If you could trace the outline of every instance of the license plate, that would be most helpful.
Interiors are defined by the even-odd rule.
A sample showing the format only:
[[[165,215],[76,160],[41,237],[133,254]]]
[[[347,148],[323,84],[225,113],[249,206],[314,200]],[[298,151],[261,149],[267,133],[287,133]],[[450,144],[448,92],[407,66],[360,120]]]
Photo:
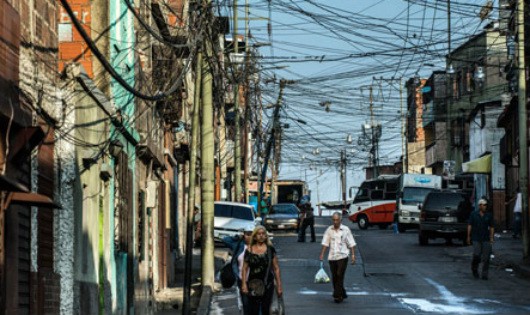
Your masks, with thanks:
[[[282,228],[284,228],[284,225],[283,224],[276,226],[281,229]]]
[[[439,220],[439,222],[450,223],[452,223],[457,222],[457,218],[455,217],[440,217]]]

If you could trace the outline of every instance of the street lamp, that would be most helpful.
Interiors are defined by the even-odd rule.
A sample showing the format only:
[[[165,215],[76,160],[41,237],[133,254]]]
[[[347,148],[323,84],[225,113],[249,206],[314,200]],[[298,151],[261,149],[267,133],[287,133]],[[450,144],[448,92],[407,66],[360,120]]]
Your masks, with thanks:
[[[351,134],[348,134],[346,138],[346,142],[349,144],[352,144],[353,143],[353,139]]]

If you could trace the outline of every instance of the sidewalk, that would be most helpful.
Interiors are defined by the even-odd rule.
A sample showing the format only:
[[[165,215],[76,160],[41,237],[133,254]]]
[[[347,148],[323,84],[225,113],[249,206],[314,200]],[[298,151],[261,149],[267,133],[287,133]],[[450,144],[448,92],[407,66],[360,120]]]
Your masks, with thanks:
[[[176,282],[175,287],[167,288],[155,294],[156,306],[155,315],[181,314],[183,305],[183,290],[185,270],[185,260],[183,256],[182,258],[176,262]],[[209,306],[212,294],[211,292],[203,292],[200,279],[202,274],[201,265],[201,250],[198,248],[193,248],[191,284],[192,284],[190,302],[190,307],[193,313],[204,315],[208,314]],[[228,257],[228,249],[224,248],[215,248],[214,253],[215,265],[216,273],[223,266]]]
[[[501,268],[508,272],[512,272],[519,277],[523,278],[530,279],[530,259],[523,260],[523,244],[521,238],[513,239],[512,236],[511,231],[503,231],[499,233],[495,233],[495,243],[493,246],[493,254],[494,256],[491,262],[494,267]]]

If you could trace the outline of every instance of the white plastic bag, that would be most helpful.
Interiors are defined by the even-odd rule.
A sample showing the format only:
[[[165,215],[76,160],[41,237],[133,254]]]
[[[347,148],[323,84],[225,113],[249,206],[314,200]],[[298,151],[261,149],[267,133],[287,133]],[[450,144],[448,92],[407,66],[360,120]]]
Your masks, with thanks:
[[[315,283],[328,283],[330,282],[330,278],[329,277],[325,271],[323,267],[323,263],[321,260],[320,264],[320,268],[316,274],[315,277]]]

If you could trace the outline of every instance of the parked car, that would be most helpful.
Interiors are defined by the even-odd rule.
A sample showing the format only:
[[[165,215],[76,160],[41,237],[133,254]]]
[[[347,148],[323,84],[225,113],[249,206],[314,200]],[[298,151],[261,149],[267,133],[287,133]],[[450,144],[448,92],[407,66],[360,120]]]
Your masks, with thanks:
[[[467,234],[467,224],[469,216],[472,210],[472,205],[468,194],[457,191],[433,191],[426,195],[423,204],[418,206],[420,209],[420,221],[418,237],[420,245],[427,245],[429,239],[444,238],[448,242],[455,238],[460,239],[465,245]]]
[[[278,229],[297,229],[298,225],[300,212],[298,208],[295,204],[289,203],[282,203],[271,206],[268,213],[264,218],[264,223],[265,227],[269,230]]]
[[[219,240],[226,236],[237,236],[243,229],[249,225],[256,225],[261,224],[262,220],[261,218],[255,216],[254,206],[243,203],[218,201],[214,203],[214,239]]]

